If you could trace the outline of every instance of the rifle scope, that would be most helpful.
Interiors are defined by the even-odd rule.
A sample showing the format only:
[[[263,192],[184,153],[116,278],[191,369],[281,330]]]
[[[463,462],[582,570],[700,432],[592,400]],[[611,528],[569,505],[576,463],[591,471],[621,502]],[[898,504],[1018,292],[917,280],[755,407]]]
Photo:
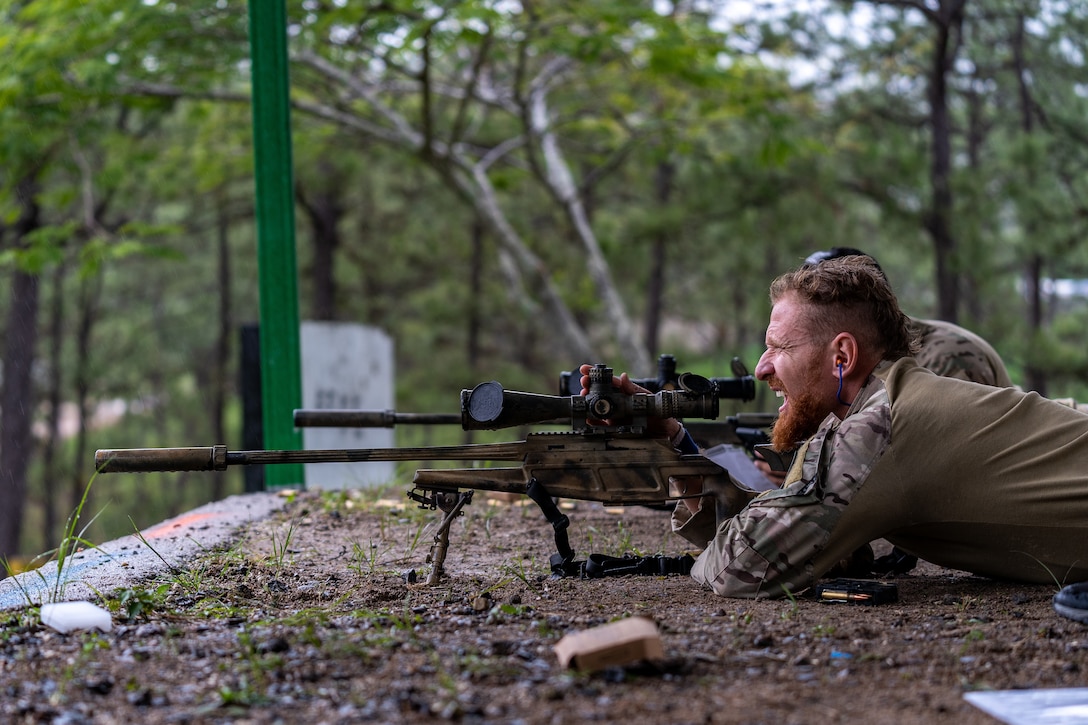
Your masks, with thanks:
[[[717,389],[707,378],[685,373],[678,378],[679,390],[663,390],[649,394],[625,394],[613,387],[613,370],[605,365],[594,365],[590,372],[590,388],[586,395],[554,396],[504,390],[497,381],[482,383],[471,390],[462,390],[461,402],[463,430],[493,430],[521,425],[527,425],[569,417],[573,427],[626,427],[641,433],[650,418],[694,418],[717,419],[719,410]]]

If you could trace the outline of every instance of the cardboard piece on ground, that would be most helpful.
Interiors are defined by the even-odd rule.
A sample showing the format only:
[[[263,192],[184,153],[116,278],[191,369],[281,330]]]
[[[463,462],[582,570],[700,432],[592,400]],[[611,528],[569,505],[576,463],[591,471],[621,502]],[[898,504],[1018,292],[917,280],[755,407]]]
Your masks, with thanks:
[[[663,659],[664,654],[662,642],[657,626],[651,619],[644,617],[632,617],[588,630],[565,635],[554,647],[560,666],[592,671],[633,663],[644,660]]]

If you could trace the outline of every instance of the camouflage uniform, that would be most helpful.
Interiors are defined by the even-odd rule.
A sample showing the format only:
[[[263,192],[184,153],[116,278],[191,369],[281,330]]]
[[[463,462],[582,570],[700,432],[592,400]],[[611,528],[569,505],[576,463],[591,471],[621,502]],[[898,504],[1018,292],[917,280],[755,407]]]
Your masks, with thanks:
[[[904,550],[939,565],[993,577],[1043,583],[1088,579],[1088,416],[1029,392],[985,386],[938,376],[907,359],[881,365],[859,393],[844,420],[830,415],[800,450],[782,489],[763,493],[715,531],[711,507],[692,514],[681,504],[673,513],[673,529],[704,550],[690,573],[723,597],[774,597],[806,588],[841,559],[869,541],[884,538]]]
[[[1000,387],[1013,387],[1013,383],[1001,358],[991,345],[982,338],[966,329],[941,320],[927,320],[911,318],[912,328],[918,336],[921,348],[915,358],[920,365],[940,375]]]

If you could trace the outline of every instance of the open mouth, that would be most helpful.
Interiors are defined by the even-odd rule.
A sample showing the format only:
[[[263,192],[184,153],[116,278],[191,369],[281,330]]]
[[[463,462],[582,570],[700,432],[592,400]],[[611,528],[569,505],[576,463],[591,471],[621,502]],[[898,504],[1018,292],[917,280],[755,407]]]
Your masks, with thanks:
[[[789,398],[779,380],[769,380],[768,382],[775,396],[780,399],[782,402],[779,408],[779,414],[780,416],[789,403]]]

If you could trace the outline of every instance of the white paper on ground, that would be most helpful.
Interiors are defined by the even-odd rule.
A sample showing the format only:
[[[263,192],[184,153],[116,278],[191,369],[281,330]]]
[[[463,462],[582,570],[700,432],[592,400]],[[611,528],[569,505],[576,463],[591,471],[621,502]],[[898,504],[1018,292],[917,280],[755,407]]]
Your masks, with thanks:
[[[40,616],[42,623],[62,633],[78,630],[98,629],[103,632],[111,631],[112,621],[108,611],[87,601],[74,601],[57,603],[43,604],[40,609]]]
[[[1012,725],[1082,725],[1088,723],[1088,688],[1062,688],[1058,689],[983,691],[965,693],[964,698],[971,704],[1002,722]]]

